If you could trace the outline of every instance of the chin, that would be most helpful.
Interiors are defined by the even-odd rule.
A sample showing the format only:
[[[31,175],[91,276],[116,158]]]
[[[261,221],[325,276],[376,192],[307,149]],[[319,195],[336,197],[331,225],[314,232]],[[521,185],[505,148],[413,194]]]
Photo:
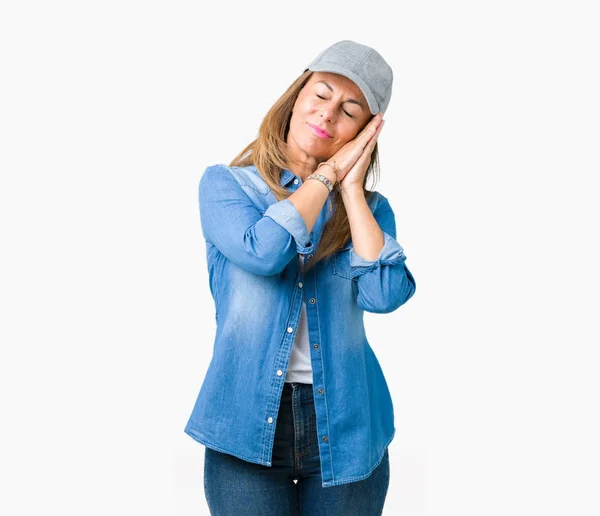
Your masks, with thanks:
[[[320,138],[314,134],[308,125],[304,125],[298,130],[297,126],[290,128],[290,132],[288,134],[288,138],[291,137],[299,151],[317,160],[325,160],[335,153],[335,149],[333,148],[331,139],[324,139]]]

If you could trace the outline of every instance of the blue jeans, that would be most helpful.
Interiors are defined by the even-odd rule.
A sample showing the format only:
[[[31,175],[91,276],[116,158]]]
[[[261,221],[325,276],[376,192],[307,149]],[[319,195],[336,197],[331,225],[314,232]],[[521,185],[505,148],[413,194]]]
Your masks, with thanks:
[[[285,383],[283,390],[277,422],[271,467],[245,461],[234,456],[205,447],[204,483],[205,494],[211,516],[381,516],[389,484],[389,453],[387,449],[382,461],[369,477],[360,481],[323,488],[321,484],[320,464],[312,384]]]

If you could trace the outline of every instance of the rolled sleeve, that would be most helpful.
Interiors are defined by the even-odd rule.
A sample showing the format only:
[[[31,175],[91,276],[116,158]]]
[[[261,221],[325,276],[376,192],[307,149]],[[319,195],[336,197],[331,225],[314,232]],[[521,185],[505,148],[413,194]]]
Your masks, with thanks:
[[[351,277],[355,278],[371,271],[383,265],[397,265],[403,263],[406,259],[403,248],[392,236],[383,231],[384,239],[384,245],[378,256],[375,260],[367,260],[356,254],[352,248],[350,251],[350,265],[352,268]]]
[[[288,198],[269,206],[263,215],[269,217],[292,235],[296,244],[297,252],[301,254],[308,254],[314,252],[314,243],[309,241],[310,238],[306,224],[299,212],[292,202]]]

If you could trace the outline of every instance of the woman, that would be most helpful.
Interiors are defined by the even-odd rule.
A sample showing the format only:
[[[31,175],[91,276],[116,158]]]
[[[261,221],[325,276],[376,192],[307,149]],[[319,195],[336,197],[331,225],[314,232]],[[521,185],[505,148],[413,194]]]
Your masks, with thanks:
[[[380,515],[389,485],[388,446],[395,434],[393,406],[384,375],[365,335],[363,312],[392,313],[415,293],[415,280],[406,266],[403,249],[396,240],[395,217],[386,196],[366,190],[366,179],[377,171],[377,141],[391,94],[392,70],[379,53],[365,45],[346,40],[325,48],[271,108],[261,125],[258,137],[228,165],[208,166],[199,183],[200,217],[206,245],[210,289],[215,302],[217,327],[212,358],[185,432],[206,446],[204,480],[206,498],[212,515]]]

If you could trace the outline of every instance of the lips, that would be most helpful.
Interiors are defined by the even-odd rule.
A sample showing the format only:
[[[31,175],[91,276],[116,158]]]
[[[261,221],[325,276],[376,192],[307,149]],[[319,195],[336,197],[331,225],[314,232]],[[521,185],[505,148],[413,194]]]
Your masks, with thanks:
[[[326,130],[319,127],[310,123],[308,124],[315,133],[322,138],[331,138],[331,136]]]

